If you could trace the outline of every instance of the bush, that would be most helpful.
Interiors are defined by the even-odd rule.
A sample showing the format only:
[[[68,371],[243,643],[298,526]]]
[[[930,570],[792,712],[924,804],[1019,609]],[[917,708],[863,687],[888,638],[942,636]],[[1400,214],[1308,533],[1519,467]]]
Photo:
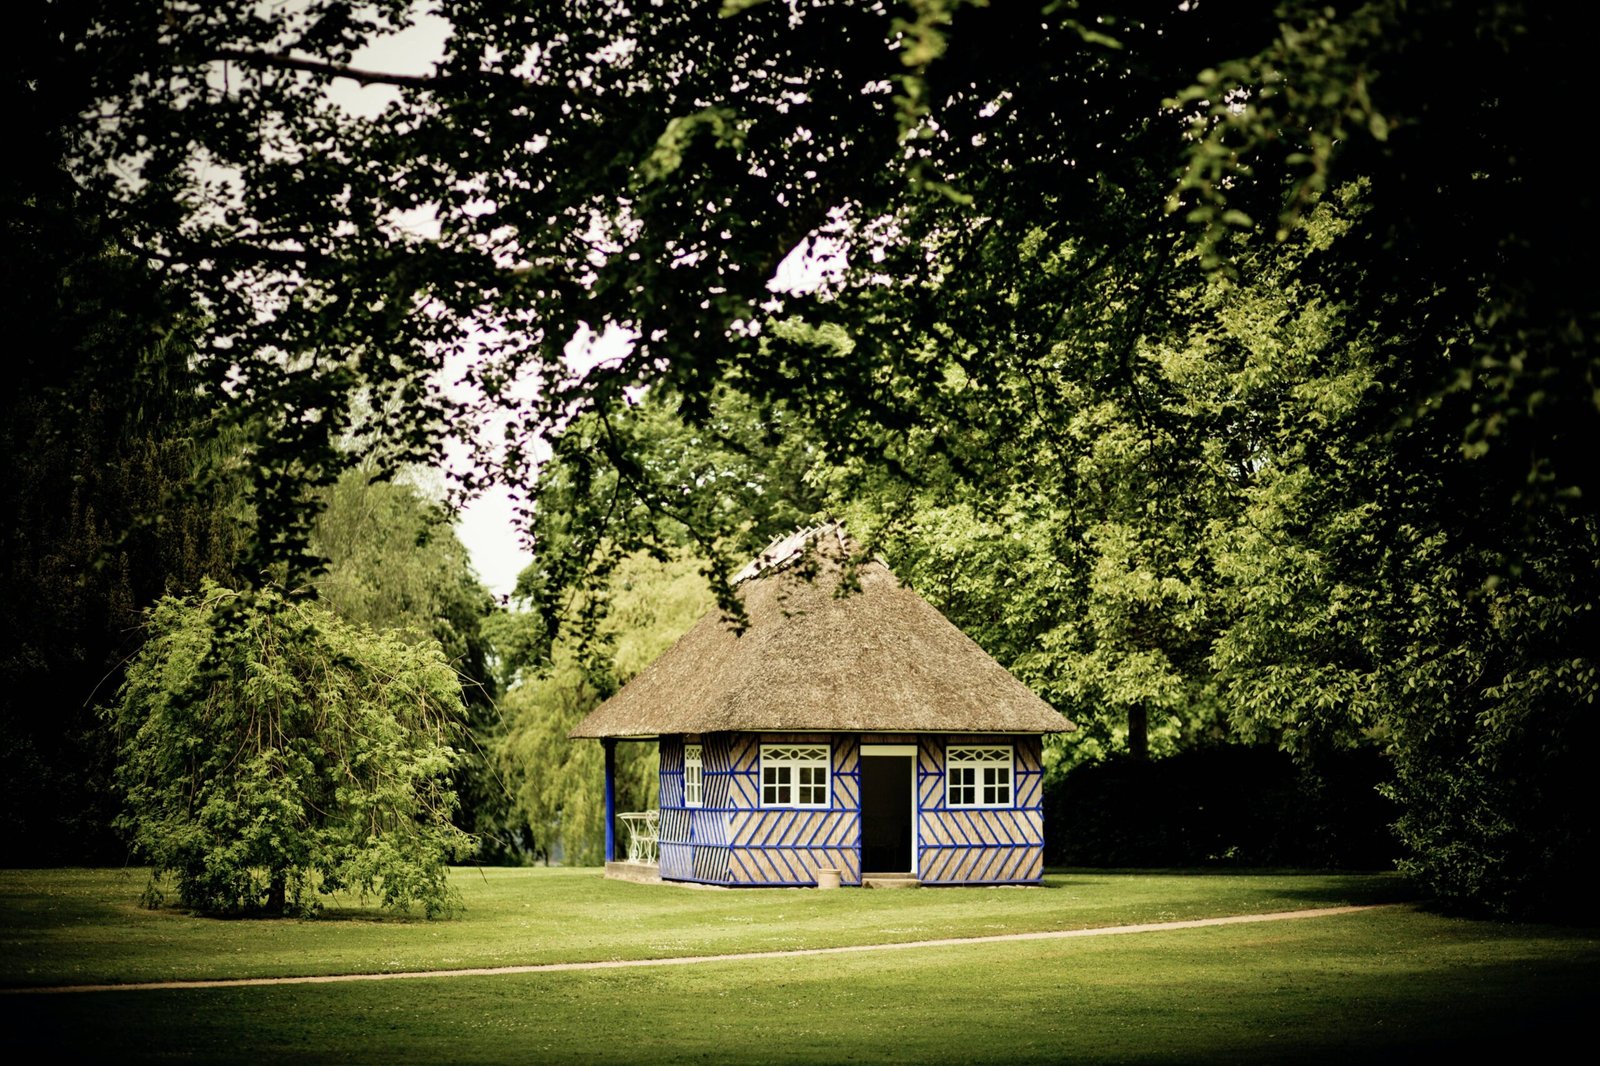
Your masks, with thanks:
[[[465,717],[457,678],[434,643],[411,644],[344,623],[314,604],[290,602],[273,593],[245,595],[209,584],[196,600],[163,599],[150,613],[148,641],[130,667],[117,705],[109,710],[120,748],[117,781],[127,806],[117,825],[130,834],[135,851],[154,866],[147,900],[159,903],[163,875],[174,874],[181,904],[209,914],[314,912],[320,896],[348,888],[396,910],[419,904],[429,917],[454,909],[446,863],[470,851],[473,840],[450,823],[456,799],[448,784],[459,757],[451,745]]]
[[[1402,721],[1392,794],[1405,810],[1396,827],[1408,853],[1400,868],[1449,912],[1504,919],[1586,922],[1592,920],[1590,863],[1597,843],[1595,774],[1590,765],[1599,735],[1593,705],[1580,697],[1564,701],[1559,694],[1540,693],[1519,707],[1496,706],[1483,696],[1497,687],[1485,685],[1469,699]],[[1531,669],[1516,682],[1526,690],[1537,690],[1538,674]]]

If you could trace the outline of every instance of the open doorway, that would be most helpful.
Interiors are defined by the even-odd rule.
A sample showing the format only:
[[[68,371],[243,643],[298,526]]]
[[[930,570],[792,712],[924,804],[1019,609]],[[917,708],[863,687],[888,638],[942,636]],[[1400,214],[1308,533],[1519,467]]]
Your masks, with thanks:
[[[861,830],[861,868],[864,873],[916,873],[914,764],[916,747],[909,745],[863,745],[860,762]]]

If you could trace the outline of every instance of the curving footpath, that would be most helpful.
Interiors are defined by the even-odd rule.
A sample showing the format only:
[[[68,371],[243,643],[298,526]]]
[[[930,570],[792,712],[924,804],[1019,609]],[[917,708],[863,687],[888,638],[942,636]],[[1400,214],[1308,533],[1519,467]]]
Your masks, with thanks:
[[[0,988],[0,994],[50,994],[198,989],[483,976],[690,965],[714,963],[1039,940],[1050,940],[1169,931],[1208,927],[1314,918],[1361,912],[1401,905],[1386,903],[1332,907],[1069,930],[1031,932],[858,945],[629,960],[569,962],[435,970],[301,976],[180,980],[152,982]]]

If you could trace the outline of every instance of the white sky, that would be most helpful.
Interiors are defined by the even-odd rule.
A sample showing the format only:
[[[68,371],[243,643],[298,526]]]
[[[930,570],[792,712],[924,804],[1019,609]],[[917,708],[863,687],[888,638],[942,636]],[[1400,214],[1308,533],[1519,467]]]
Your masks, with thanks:
[[[523,548],[517,526],[512,492],[496,487],[464,506],[457,516],[456,530],[484,584],[502,600],[513,590],[518,575],[531,561],[531,554]],[[430,71],[442,52],[449,25],[436,15],[422,14],[410,29],[367,45],[353,56],[352,67],[404,74],[423,74]],[[330,90],[332,97],[353,113],[373,117],[398,96],[397,90],[383,86],[360,86],[350,81],[336,81]],[[459,397],[462,365],[447,366],[440,384],[445,391]],[[451,461],[459,466],[466,463],[466,448],[457,444],[451,448]],[[432,220],[408,220],[424,228]]]

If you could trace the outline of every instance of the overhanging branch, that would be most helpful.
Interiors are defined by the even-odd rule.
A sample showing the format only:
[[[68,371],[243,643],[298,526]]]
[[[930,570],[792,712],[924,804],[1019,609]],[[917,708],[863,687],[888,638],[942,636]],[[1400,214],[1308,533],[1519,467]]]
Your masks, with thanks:
[[[479,71],[470,75],[404,74],[364,69],[327,61],[237,48],[217,48],[208,53],[208,58],[270,69],[300,71],[328,78],[346,78],[364,85],[385,85],[397,87],[448,91],[483,85],[487,82],[497,82],[522,89],[533,88],[534,84],[518,76],[492,71]]]

